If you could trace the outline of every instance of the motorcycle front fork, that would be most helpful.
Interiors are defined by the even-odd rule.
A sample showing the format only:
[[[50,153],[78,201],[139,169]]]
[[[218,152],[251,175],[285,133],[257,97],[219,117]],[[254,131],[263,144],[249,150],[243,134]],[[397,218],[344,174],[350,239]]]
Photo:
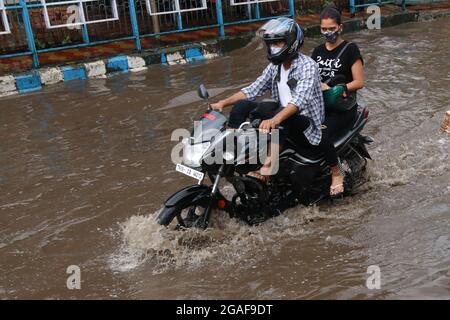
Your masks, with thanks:
[[[210,196],[210,202],[208,206],[207,206],[203,215],[202,228],[205,229],[209,226],[209,221],[212,209],[216,204],[217,200],[217,194],[220,180],[224,172],[224,170],[225,166],[223,164],[219,169],[218,173],[215,178]]]

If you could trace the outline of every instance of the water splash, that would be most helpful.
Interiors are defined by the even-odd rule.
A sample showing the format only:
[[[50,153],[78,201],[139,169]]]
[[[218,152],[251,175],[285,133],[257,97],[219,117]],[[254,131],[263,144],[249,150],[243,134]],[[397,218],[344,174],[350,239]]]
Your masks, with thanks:
[[[307,231],[304,226],[314,219],[326,218],[324,214],[319,212],[317,207],[302,207],[288,210],[282,215],[269,220],[257,226],[251,226],[214,211],[211,218],[210,227],[206,230],[193,229],[183,230],[175,230],[172,226],[166,227],[159,225],[155,219],[159,212],[148,215],[136,215],[121,224],[121,248],[112,256],[110,265],[113,270],[123,272],[130,271],[144,264],[151,264],[155,274],[174,269],[198,267],[215,261],[223,265],[232,265],[245,259],[255,259],[252,253],[256,248],[259,256],[263,252],[269,250],[273,252],[279,249],[283,241],[305,235]]]

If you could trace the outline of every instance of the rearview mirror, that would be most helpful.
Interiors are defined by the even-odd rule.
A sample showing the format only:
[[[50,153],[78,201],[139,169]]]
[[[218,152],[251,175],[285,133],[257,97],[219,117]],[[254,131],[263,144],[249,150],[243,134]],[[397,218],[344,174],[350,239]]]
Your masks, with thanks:
[[[198,93],[199,97],[205,100],[208,100],[209,96],[208,92],[204,84],[201,84],[198,89]]]

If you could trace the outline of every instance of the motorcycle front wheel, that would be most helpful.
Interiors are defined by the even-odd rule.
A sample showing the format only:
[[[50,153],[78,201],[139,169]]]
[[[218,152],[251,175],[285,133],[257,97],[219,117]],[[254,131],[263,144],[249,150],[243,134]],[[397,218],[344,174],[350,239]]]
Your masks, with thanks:
[[[176,218],[178,228],[200,228],[205,229],[208,225],[209,215],[208,211],[211,210],[210,207],[209,201],[196,201],[196,203],[187,203],[179,206],[173,207],[164,207],[161,211],[158,217],[158,222],[162,225],[168,226]]]

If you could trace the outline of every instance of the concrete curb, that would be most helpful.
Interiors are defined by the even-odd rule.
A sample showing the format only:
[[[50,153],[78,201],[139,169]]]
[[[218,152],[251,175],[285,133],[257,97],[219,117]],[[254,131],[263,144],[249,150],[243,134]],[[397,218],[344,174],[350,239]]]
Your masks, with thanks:
[[[154,50],[130,56],[122,55],[101,60],[74,65],[40,69],[16,75],[0,76],[0,98],[20,93],[36,92],[46,86],[65,81],[106,78],[122,73],[147,71],[148,65],[159,64],[171,66],[181,64],[200,62],[215,58],[233,50],[246,45],[254,36],[254,31],[239,35],[197,43],[186,44],[181,46]],[[382,16],[382,27],[387,27],[409,22],[433,20],[439,18],[450,17],[450,10],[428,10],[424,11],[404,12]],[[356,18],[344,22],[347,32],[354,32],[366,29],[365,18]],[[312,37],[320,35],[319,25],[312,25],[305,28],[305,36]]]
[[[450,10],[427,10],[425,11],[419,11],[418,14],[418,19],[417,21],[421,22],[428,21],[440,18],[449,18],[450,16]]]
[[[15,75],[16,86],[19,93],[27,93],[37,91],[42,89],[41,83],[41,79],[39,73],[40,72],[33,71],[32,72],[16,76]]]
[[[34,71],[13,75],[9,75],[0,77],[0,97],[23,93],[38,91],[43,87],[61,82],[65,82],[74,80],[99,79],[110,77],[120,73],[137,72],[141,72],[147,70],[149,65],[156,64],[173,65],[197,62],[215,58],[219,56],[217,45],[217,41],[208,43],[203,42],[198,44],[176,47],[160,51],[150,52],[145,52],[139,55],[129,56],[122,55],[113,57],[107,59],[84,63],[77,65],[44,68]]]
[[[85,63],[84,66],[88,78],[106,78],[106,66],[104,61],[95,61],[97,62],[93,62]]]
[[[47,86],[61,82],[65,82],[74,80],[99,79],[110,77],[120,73],[137,72],[141,72],[147,70],[149,65],[154,64],[175,65],[196,62],[214,58],[219,56],[218,52],[214,50],[215,44],[199,43],[201,44],[183,46],[155,52],[143,53],[139,55],[131,56],[120,55],[106,59],[74,65],[46,68],[15,75],[9,75],[0,77],[0,97],[8,96],[21,93],[27,93],[41,90],[43,86]]]
[[[16,87],[16,80],[14,76],[10,75],[6,76],[4,76],[0,77],[0,97],[12,95],[18,93]]]

